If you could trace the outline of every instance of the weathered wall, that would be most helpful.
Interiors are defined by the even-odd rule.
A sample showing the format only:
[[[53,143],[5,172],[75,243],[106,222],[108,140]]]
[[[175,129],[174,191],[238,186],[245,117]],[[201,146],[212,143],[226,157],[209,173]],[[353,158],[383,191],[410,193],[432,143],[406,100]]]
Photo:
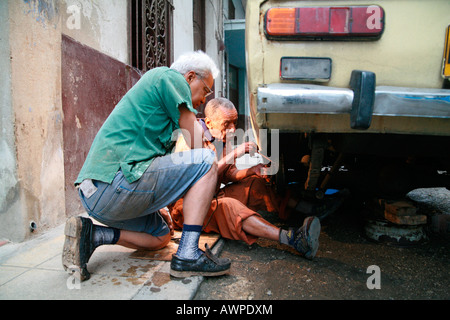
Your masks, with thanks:
[[[80,43],[69,37],[63,35],[62,42],[62,106],[64,114],[63,128],[64,146],[65,203],[66,215],[70,216],[78,214],[84,210],[79,199],[77,192],[73,185],[86,158],[96,134],[110,113],[123,96],[140,78],[140,73],[127,65],[100,52]]]
[[[9,48],[11,60],[10,68],[11,82],[11,104],[13,112],[15,133],[16,169],[15,178],[17,179],[16,192],[18,206],[8,201],[5,206],[14,205],[9,209],[8,218],[2,217],[2,222],[6,227],[5,236],[14,240],[21,240],[29,234],[28,224],[32,221],[36,221],[38,228],[53,225],[64,215],[63,206],[64,202],[62,173],[63,169],[62,154],[60,72],[60,39],[58,11],[54,1],[9,1]]]
[[[206,31],[205,38],[206,53],[212,57],[221,72],[220,76],[215,82],[215,96],[220,97],[225,96],[223,85],[223,78],[225,75],[224,69],[222,71],[224,55],[224,38],[222,6],[222,1],[215,0],[217,1],[205,1],[205,29]]]
[[[21,241],[32,235],[29,224],[35,222],[37,228],[33,234],[38,234],[63,222],[67,215],[65,211],[65,195],[63,121],[61,82],[61,34],[66,33],[79,41],[123,62],[128,61],[127,30],[127,1],[119,0],[2,0],[0,4],[0,36],[1,40],[0,65],[2,72],[0,76],[1,106],[0,171],[0,238],[16,241]]]
[[[192,51],[194,47],[193,34],[193,14],[192,16],[193,6],[192,1],[180,0],[174,0],[173,3],[174,7],[173,16],[174,26],[173,24],[174,44],[174,61],[182,54],[187,51]]]
[[[61,25],[63,35],[61,57],[62,68],[61,72],[62,98],[62,105],[64,116],[63,124],[65,196],[65,208],[66,216],[72,216],[84,211],[79,200],[76,190],[73,185],[83,164],[95,135],[115,105],[135,81],[130,80],[130,73],[134,73],[125,65],[128,61],[128,41],[127,34],[128,20],[127,1],[119,0],[100,0],[94,1],[64,0],[59,8],[64,13]]]
[[[20,239],[25,233],[23,216],[17,213],[22,212],[22,206],[19,183],[17,173],[17,164],[14,127],[15,120],[12,102],[11,73],[11,62],[9,32],[10,28],[9,17],[9,5],[8,1],[0,1],[0,70],[3,70],[0,74],[0,118],[1,116],[0,146],[0,237]],[[11,230],[13,226],[18,226],[12,233]]]
[[[124,63],[128,63],[128,1],[124,0],[60,0],[61,24],[62,32],[74,39],[94,49],[104,53]]]

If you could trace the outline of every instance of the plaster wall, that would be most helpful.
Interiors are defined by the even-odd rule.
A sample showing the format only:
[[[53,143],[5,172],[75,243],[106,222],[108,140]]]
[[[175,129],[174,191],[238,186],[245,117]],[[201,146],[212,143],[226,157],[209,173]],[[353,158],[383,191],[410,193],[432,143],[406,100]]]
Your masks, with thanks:
[[[128,54],[128,1],[124,0],[60,0],[61,24],[61,31],[70,37],[96,50],[104,53],[124,63],[128,63],[129,59]]]
[[[174,0],[173,3],[174,7],[173,16],[174,25],[173,23],[173,39],[174,61],[181,55],[185,52],[192,51],[194,47],[193,36],[193,5],[192,1],[180,0]]]
[[[127,0],[9,0],[0,2],[0,65],[2,72],[0,76],[1,103],[0,174],[0,238],[19,242],[64,222],[66,218],[65,203],[63,120],[61,82],[61,34],[66,33],[75,39],[122,62],[128,63],[127,28]],[[29,227],[33,221],[36,229],[32,231]]]
[[[15,236],[20,239],[25,232],[23,226],[23,216],[17,213],[22,211],[19,183],[17,175],[17,164],[15,138],[14,114],[12,104],[11,71],[11,60],[9,34],[10,26],[9,17],[9,5],[8,1],[0,1],[0,70],[3,70],[0,74],[0,122],[1,126],[0,137],[0,227],[0,238],[14,236],[10,231],[12,226],[18,226],[15,231]]]
[[[13,240],[21,240],[29,236],[30,230],[27,226],[34,222],[39,226],[46,226],[54,223],[65,213],[61,209],[64,202],[61,179],[62,168],[60,89],[59,81],[60,63],[59,49],[60,45],[60,33],[57,28],[58,24],[57,8],[54,2],[8,1],[9,46],[10,58],[10,101],[12,116],[10,120],[14,128],[15,139],[8,141],[15,143],[15,168],[9,163],[10,172],[14,172],[16,198],[6,198],[3,206],[9,209],[5,216],[1,216],[3,229],[1,237]]]
[[[206,29],[205,40],[206,52],[212,57],[221,72],[218,79],[215,82],[215,93],[216,97],[221,97],[225,95],[223,91],[223,82],[222,80],[225,74],[224,70],[222,70],[223,62],[224,38],[223,23],[222,4],[222,0],[218,0],[214,1],[206,1],[205,6],[205,31]]]

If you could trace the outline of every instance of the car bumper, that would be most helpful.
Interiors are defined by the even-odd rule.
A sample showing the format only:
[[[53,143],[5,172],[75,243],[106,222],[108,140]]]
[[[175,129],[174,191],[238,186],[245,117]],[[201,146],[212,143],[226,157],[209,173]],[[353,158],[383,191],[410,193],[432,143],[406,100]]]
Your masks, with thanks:
[[[355,91],[351,89],[329,87],[320,85],[275,83],[258,87],[257,93],[257,112],[262,113],[328,114],[350,114],[354,106]],[[385,86],[377,86],[375,90],[373,106],[371,112],[372,116],[406,117],[437,118],[450,119],[450,90],[438,89],[408,88]]]

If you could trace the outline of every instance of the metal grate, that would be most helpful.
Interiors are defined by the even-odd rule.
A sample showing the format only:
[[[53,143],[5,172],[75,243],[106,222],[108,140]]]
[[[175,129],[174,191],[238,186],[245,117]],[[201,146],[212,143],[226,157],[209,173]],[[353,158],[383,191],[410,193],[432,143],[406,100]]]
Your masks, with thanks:
[[[163,66],[170,66],[173,60],[172,53],[172,42],[173,8],[172,0],[130,0],[130,61],[131,65],[145,72],[153,68]]]

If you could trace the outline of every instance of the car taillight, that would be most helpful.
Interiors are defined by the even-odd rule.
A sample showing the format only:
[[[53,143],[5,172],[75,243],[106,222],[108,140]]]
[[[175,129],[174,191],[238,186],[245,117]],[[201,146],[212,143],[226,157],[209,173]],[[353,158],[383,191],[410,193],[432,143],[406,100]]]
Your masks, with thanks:
[[[443,61],[443,69],[442,74],[445,79],[450,79],[450,26],[449,24],[446,31],[444,52]]]
[[[294,39],[305,40],[375,40],[380,38],[384,30],[384,20],[385,14],[383,9],[379,6],[375,5],[371,6],[328,7],[310,7],[288,8],[272,8],[267,11],[265,17],[265,31],[267,38],[279,40],[290,40]]]

